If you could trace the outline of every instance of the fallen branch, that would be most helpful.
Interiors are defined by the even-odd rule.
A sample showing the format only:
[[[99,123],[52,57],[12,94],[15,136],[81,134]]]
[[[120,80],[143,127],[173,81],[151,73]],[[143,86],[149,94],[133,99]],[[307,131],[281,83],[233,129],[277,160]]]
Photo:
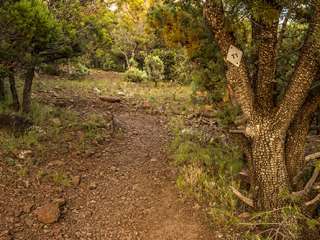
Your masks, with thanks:
[[[249,120],[244,116],[241,116],[237,118],[236,119],[234,122],[234,124],[238,126],[243,125]]]
[[[297,192],[293,192],[293,195],[296,196],[303,196],[308,194],[311,190],[318,177],[320,173],[320,170],[317,168],[315,168],[315,169],[312,176],[307,183],[302,191]]]
[[[101,101],[112,103],[120,103],[121,101],[121,99],[117,97],[102,96],[100,98]]]
[[[251,183],[250,181],[250,177],[248,171],[248,169],[243,169],[240,173],[239,171],[239,175],[241,179],[245,182],[249,184]]]
[[[244,134],[245,136],[245,130],[243,129],[232,129],[234,130],[229,130],[230,133],[235,134]]]
[[[320,158],[320,152],[319,152],[312,154],[305,157],[306,166],[293,178],[293,182],[295,186],[304,174],[305,172],[310,170],[310,169],[314,168],[317,162],[317,159]]]
[[[249,198],[246,197],[236,189],[233,187],[231,187],[233,193],[242,201],[249,206],[253,208],[254,207],[253,200]]]
[[[318,203],[319,201],[320,203],[320,194],[318,194],[315,198],[305,203],[305,206],[308,207],[309,207]]]
[[[312,160],[314,160],[320,158],[320,152],[318,152],[313,154],[312,154],[305,157],[306,162],[308,162]]]

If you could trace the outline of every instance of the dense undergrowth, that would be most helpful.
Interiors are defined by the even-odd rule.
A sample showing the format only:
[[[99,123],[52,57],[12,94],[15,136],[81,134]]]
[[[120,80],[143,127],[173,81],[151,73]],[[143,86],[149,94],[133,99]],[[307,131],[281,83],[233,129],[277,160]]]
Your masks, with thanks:
[[[193,127],[197,124],[189,124],[184,118],[173,118],[170,124],[170,128],[174,136],[170,146],[171,157],[175,165],[178,166],[179,174],[177,181],[177,185],[181,191],[187,195],[195,198],[206,210],[215,230],[220,233],[226,239],[256,240],[287,239],[295,239],[295,234],[303,228],[311,232],[319,226],[319,222],[304,215],[294,203],[289,207],[274,210],[274,211],[256,213],[249,207],[241,202],[232,190],[232,187],[248,191],[245,195],[249,194],[249,186],[241,179],[239,174],[245,165],[245,158],[241,150],[224,129],[236,116],[237,109],[229,107],[214,115],[217,126],[213,132],[206,127],[201,126]],[[275,221],[274,217],[277,213],[282,215],[281,221]],[[300,222],[299,226],[293,224],[294,220]],[[298,200],[291,199],[293,202]]]

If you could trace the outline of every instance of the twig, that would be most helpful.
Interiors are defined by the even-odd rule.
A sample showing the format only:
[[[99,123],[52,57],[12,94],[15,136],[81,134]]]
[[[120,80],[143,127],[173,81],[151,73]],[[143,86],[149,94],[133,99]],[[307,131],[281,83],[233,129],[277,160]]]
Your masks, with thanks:
[[[319,201],[320,203],[320,194],[318,194],[315,198],[305,203],[305,206],[309,207],[310,206],[317,204]]]
[[[307,195],[310,191],[311,190],[313,185],[317,179],[320,173],[320,170],[317,168],[315,168],[315,169],[312,176],[307,183],[302,191],[296,192],[291,193],[295,196],[300,196]]]
[[[245,130],[243,129],[232,129],[234,130],[229,130],[230,133],[237,134],[245,134]]]
[[[248,120],[245,116],[241,116],[237,118],[236,119],[234,122],[234,124],[238,126],[241,125],[245,124]]]
[[[311,168],[312,168],[316,165],[316,161],[319,157],[320,159],[320,152],[319,152],[312,154],[305,157],[305,160],[306,164],[305,168],[298,172],[298,173],[293,179],[293,183],[296,184],[301,178],[305,172]]]
[[[314,160],[320,158],[320,152],[318,152],[313,154],[312,154],[305,157],[306,162],[308,162],[312,160]]]
[[[249,206],[253,208],[254,207],[253,200],[249,198],[246,197],[236,189],[233,187],[231,187],[232,191],[238,198]]]

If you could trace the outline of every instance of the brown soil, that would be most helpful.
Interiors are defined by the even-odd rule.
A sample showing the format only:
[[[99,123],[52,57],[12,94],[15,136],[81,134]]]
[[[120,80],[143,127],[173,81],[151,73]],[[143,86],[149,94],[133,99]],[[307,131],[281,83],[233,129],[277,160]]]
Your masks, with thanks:
[[[62,167],[72,176],[81,176],[80,185],[66,188],[38,182],[35,177],[31,179],[12,179],[15,175],[9,167],[0,161],[0,240],[8,239],[51,240],[57,239],[128,240],[208,240],[215,239],[203,212],[195,202],[180,195],[175,185],[176,169],[170,163],[167,153],[167,147],[170,140],[166,124],[167,119],[161,115],[152,115],[142,110],[132,110],[132,106],[124,100],[120,103],[115,103],[106,108],[112,111],[119,132],[111,141],[82,156],[70,153],[54,157],[57,162],[45,163],[43,167],[49,168],[56,164]],[[57,198],[63,198],[67,201],[58,222],[46,225],[39,222],[36,218],[35,209]],[[92,111],[103,114],[103,104],[97,100],[89,104]]]

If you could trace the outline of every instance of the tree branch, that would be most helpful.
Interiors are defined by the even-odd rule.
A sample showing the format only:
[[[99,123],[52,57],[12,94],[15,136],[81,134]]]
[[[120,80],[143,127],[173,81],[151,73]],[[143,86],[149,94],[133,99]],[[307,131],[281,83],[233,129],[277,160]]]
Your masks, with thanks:
[[[316,204],[320,202],[320,194],[318,194],[315,198],[310,201],[306,202],[305,205],[307,207],[309,207]]]
[[[307,136],[310,130],[310,127],[313,114],[319,106],[320,102],[320,91],[317,95],[312,95],[311,93],[300,110],[291,123],[287,134],[286,141],[286,164],[290,180],[293,180],[294,178],[301,169],[303,169],[309,157],[305,159],[304,154],[304,150]]]
[[[306,156],[306,159],[305,157],[306,162],[309,162],[313,160],[318,159],[320,158],[320,152],[319,152]]]
[[[297,192],[293,192],[293,195],[298,196],[304,196],[308,194],[309,194],[320,173],[320,170],[317,168],[315,168],[315,169],[312,176],[307,183],[302,191]]]
[[[276,70],[276,61],[278,37],[278,30],[280,14],[280,10],[276,10],[277,12],[271,21],[271,23],[262,20],[263,18],[256,21],[260,24],[253,24],[254,32],[254,40],[258,48],[258,68],[256,86],[255,88],[256,92],[256,101],[259,107],[260,107],[264,110],[269,111],[274,106],[273,95],[273,90],[275,86],[275,81],[274,81]]]
[[[279,108],[275,116],[284,128],[288,128],[290,123],[293,119],[295,115],[305,100],[307,96],[311,86],[316,77],[319,66],[319,62],[318,58],[319,56],[320,42],[319,38],[320,34],[320,0],[313,0],[314,11],[314,15],[312,20],[310,24],[309,31],[308,35],[301,52],[300,57],[290,83],[288,87],[285,95],[279,105]]]
[[[243,60],[238,68],[230,63],[227,63],[227,70],[226,77],[235,93],[235,96],[245,116],[248,118],[253,115],[254,107],[253,109],[254,101],[253,92],[248,73],[244,62]],[[223,6],[220,0],[218,4],[216,1],[206,1],[204,8],[204,15],[210,27],[218,45],[223,56],[226,58],[228,52],[231,45],[236,45],[235,41],[233,37],[230,33],[225,30],[225,22]]]
[[[299,183],[298,182],[302,177],[305,172],[310,170],[311,169],[315,168],[315,166],[317,162],[316,160],[320,158],[320,153],[315,153],[310,155],[309,155],[305,157],[305,160],[306,164],[304,168],[300,170],[297,174],[293,179],[293,183],[295,184]]]
[[[236,189],[233,187],[231,187],[232,192],[242,201],[249,206],[253,208],[254,207],[253,200],[249,198],[246,197]]]

